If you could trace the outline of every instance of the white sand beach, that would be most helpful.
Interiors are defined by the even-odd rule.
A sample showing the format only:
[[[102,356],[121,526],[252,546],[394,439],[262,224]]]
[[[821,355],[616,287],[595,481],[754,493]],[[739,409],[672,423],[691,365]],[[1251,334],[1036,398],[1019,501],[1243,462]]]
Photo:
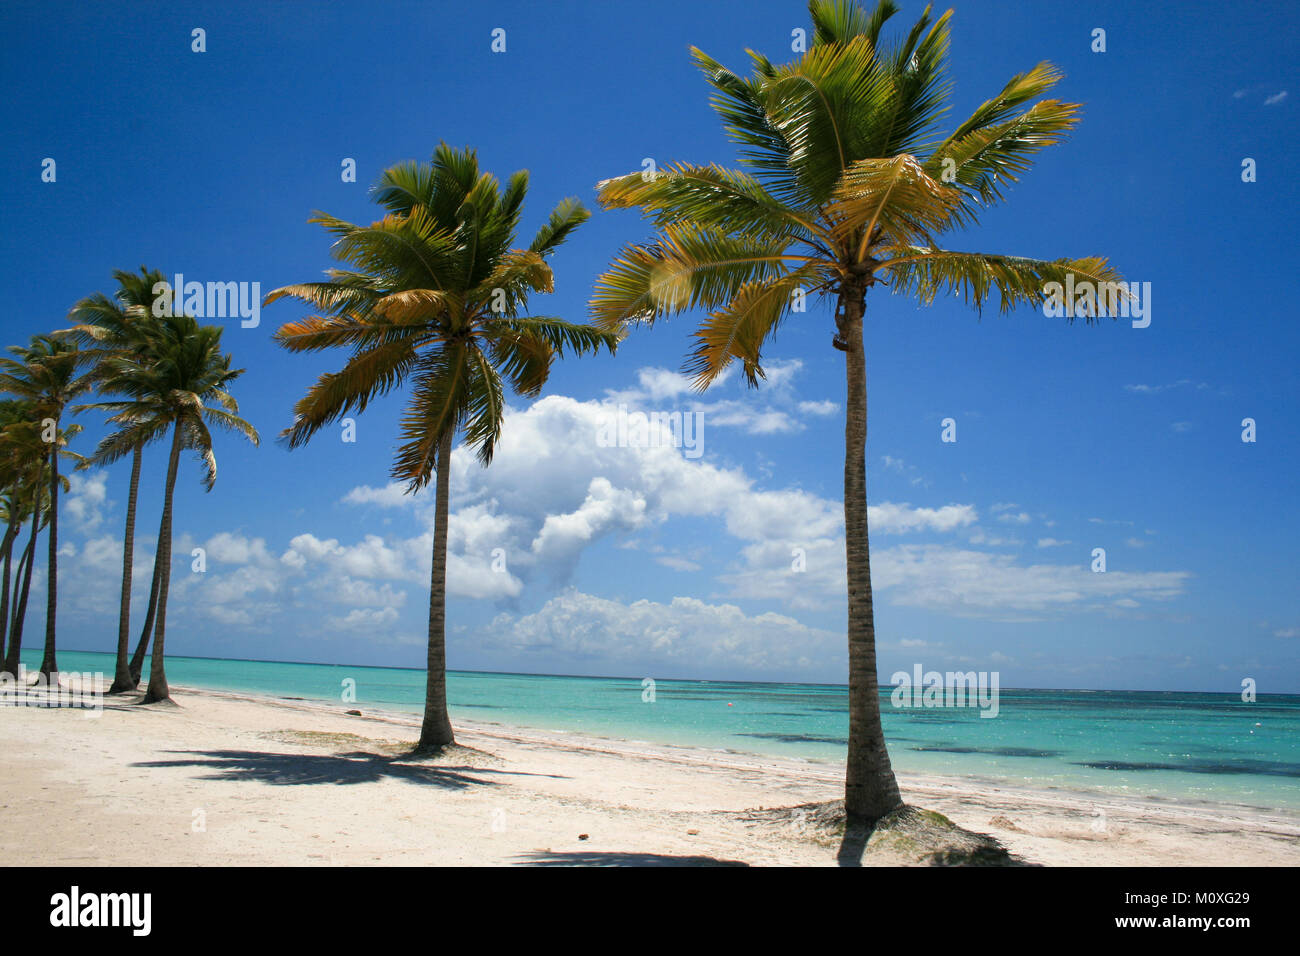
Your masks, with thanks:
[[[340,706],[250,697],[174,687],[178,708],[139,707],[113,698],[96,719],[81,711],[7,707],[0,711],[0,807],[7,824],[0,833],[0,855],[8,864],[329,865],[668,865],[727,862],[754,865],[836,865],[841,848],[793,816],[777,822],[754,810],[834,800],[841,794],[839,767],[458,722],[459,750],[430,761],[403,757],[419,733],[416,719],[393,715],[348,716]],[[1023,862],[1042,865],[1300,865],[1300,813],[972,785],[959,778],[901,776],[906,802],[942,813],[964,828],[993,835]],[[910,862],[870,848],[860,861],[866,865]]]

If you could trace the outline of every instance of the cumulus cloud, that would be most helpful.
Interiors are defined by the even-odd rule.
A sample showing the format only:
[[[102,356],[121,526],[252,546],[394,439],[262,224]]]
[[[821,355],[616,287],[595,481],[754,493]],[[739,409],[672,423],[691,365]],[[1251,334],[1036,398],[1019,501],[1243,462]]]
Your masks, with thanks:
[[[796,400],[791,385],[803,368],[802,360],[785,360],[774,360],[765,365],[766,378],[756,390],[744,389],[740,398],[726,397],[727,386],[738,381],[732,365],[711,385],[707,397],[694,389],[692,378],[679,372],[657,367],[641,368],[637,374],[637,385],[631,388],[606,390],[605,404],[643,411],[683,411],[700,413],[707,427],[738,429],[750,434],[765,435],[799,432],[806,427],[805,418],[826,417],[836,413],[840,407],[835,401]]]
[[[807,627],[789,616],[773,613],[747,615],[736,605],[708,603],[694,597],[676,597],[667,603],[639,600],[628,604],[571,590],[547,601],[538,611],[520,616],[500,614],[485,632],[473,637],[509,654],[512,660],[564,661],[579,664],[589,671],[660,677],[721,675],[741,670],[761,674],[800,676],[824,669],[827,662],[841,656],[842,635]]]
[[[70,486],[69,491],[60,501],[61,512],[70,518],[76,530],[82,533],[93,533],[103,523],[105,516],[104,512],[108,503],[107,486],[108,472],[101,470],[85,472],[73,472],[67,475]]]

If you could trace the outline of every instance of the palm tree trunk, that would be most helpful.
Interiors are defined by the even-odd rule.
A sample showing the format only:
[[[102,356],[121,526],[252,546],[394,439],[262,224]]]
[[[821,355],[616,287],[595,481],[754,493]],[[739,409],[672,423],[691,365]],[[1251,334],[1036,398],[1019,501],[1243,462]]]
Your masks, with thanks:
[[[128,659],[129,639],[129,626],[133,564],[134,529],[135,523],[139,480],[142,466],[142,446],[137,445],[133,452],[132,469],[129,488],[124,539],[123,575],[120,601],[119,626],[114,680],[108,694],[128,693],[134,690],[138,682],[132,680]]]
[[[452,447],[452,435],[450,430],[440,438],[436,463],[435,511],[430,594],[425,708],[419,741],[415,752],[429,752],[453,743],[454,735],[447,711],[445,633],[447,530],[449,499],[450,458]]]
[[[881,720],[875,642],[868,534],[865,463],[867,428],[867,399],[863,328],[866,289],[863,280],[846,284],[841,294],[841,314],[837,319],[839,338],[846,355],[847,384],[844,475],[844,502],[848,591],[849,735],[844,805],[850,819],[872,823],[903,804],[886,747]]]
[[[129,670],[133,688],[138,686],[141,680],[144,659],[151,639],[155,621],[159,583],[161,569],[155,553],[154,567],[149,600],[144,624],[139,641],[130,661]]]
[[[45,646],[40,672],[50,678],[57,674],[56,647],[57,579],[58,523],[58,500],[59,482],[58,459],[58,418],[54,422],[54,440],[50,445],[49,455],[50,483],[50,513],[48,539],[47,596],[47,612]]]
[[[11,624],[9,650],[5,660],[4,671],[16,677],[18,670],[23,630],[34,561],[35,546],[38,534],[40,513],[38,507],[33,514],[32,534],[20,559],[17,575],[24,578],[20,593],[16,592],[18,598],[15,603],[13,619]]]
[[[164,492],[164,506],[160,528],[156,561],[159,565],[159,582],[156,621],[149,679],[143,703],[148,704],[170,699],[164,664],[166,615],[171,563],[173,493],[176,480],[181,442],[181,424],[176,421]]]
[[[11,595],[11,560],[12,548],[17,535],[19,524],[17,520],[11,519],[8,525],[0,551],[3,556],[3,582],[0,582],[0,660],[8,656],[2,651],[7,648],[8,626]]]

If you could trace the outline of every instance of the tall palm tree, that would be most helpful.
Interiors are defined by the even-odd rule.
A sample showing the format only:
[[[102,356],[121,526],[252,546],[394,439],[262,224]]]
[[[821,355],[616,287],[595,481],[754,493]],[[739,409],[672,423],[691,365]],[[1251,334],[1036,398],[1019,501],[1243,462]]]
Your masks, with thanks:
[[[751,387],[764,377],[760,351],[804,292],[835,299],[833,346],[845,353],[846,366],[844,497],[847,572],[850,723],[845,795],[848,816],[872,822],[902,804],[881,727],[868,540],[865,479],[866,387],[863,330],[866,292],[881,284],[930,304],[939,294],[961,293],[978,311],[996,289],[1002,309],[1044,302],[1046,285],[1073,276],[1095,283],[1119,280],[1102,258],[1044,260],[941,248],[940,235],[967,226],[1030,166],[1035,152],[1060,140],[1077,119],[1078,105],[1038,97],[1055,86],[1061,74],[1045,62],[1016,77],[946,136],[936,130],[951,88],[945,77],[951,10],[932,22],[928,9],[902,39],[882,43],[881,27],[898,10],[892,0],[881,0],[871,13],[845,0],[812,0],[813,45],[794,62],[779,67],[752,50],[753,75],[744,79],[695,48],[693,57],[715,91],[712,102],[748,171],[682,164],[653,177],[632,174],[600,183],[599,199],[606,208],[640,208],[659,229],[655,242],[628,245],[598,282],[591,308],[597,325],[610,329],[632,319],[647,322],[692,308],[707,309],[686,367],[703,390],[737,359]]]
[[[32,524],[29,540],[20,557],[14,578],[12,619],[8,628],[8,650],[4,658],[3,672],[17,678],[20,661],[21,647],[37,537],[43,524],[44,516],[48,514],[47,509],[29,507],[23,520],[30,516]],[[41,493],[42,500],[46,497]]]
[[[6,657],[8,626],[10,610],[12,571],[12,550],[24,517],[18,505],[19,497],[15,490],[10,490],[0,497],[0,519],[4,524],[5,530],[3,542],[0,546],[0,575],[3,579],[0,583],[0,662]]]
[[[552,362],[567,349],[580,354],[617,346],[617,334],[547,316],[526,316],[529,294],[552,292],[554,279],[545,259],[590,215],[574,198],[559,203],[526,249],[512,248],[528,184],[527,171],[515,172],[503,188],[492,175],[480,171],[474,150],[456,150],[443,143],[428,164],[405,162],[383,173],[372,194],[388,215],[369,226],[359,226],[319,212],[311,219],[337,237],[333,256],[354,269],[330,269],[327,281],[292,285],[271,292],[266,304],[287,295],[306,301],[322,314],[284,325],[274,339],[294,352],[343,347],[354,353],[340,372],[324,374],[295,406],[295,421],[281,436],[290,448],[301,446],[323,427],[351,411],[361,412],[378,396],[409,382],[412,390],[391,475],[416,492],[436,476],[425,709],[417,752],[430,752],[455,742],[446,704],[445,593],[450,460],[455,435],[459,430],[485,467],[491,460],[504,413],[503,378],[523,397],[537,396],[547,379]]]
[[[92,387],[91,377],[79,371],[86,358],[72,341],[56,336],[39,335],[33,337],[30,346],[12,346],[9,350],[18,359],[0,358],[0,391],[33,401],[36,413],[41,417],[42,436],[47,445],[49,472],[50,515],[48,543],[46,641],[40,672],[48,676],[57,673],[56,634],[58,560],[58,517],[60,476],[58,464],[61,432],[60,421],[67,405]]]
[[[0,543],[0,562],[3,568],[0,584],[0,661],[5,658],[11,595],[12,550],[25,516],[23,510],[26,487],[27,469],[20,446],[9,427],[32,420],[30,403],[17,400],[2,400],[0,404],[0,517],[5,529],[3,539]]]
[[[109,420],[119,428],[99,443],[94,456],[99,463],[110,464],[170,431],[172,436],[164,489],[164,501],[155,560],[158,571],[157,605],[150,673],[143,704],[171,700],[165,672],[165,636],[171,560],[174,492],[181,450],[192,449],[202,462],[204,488],[210,492],[217,478],[217,465],[209,425],[241,435],[256,445],[260,440],[255,428],[239,416],[237,403],[228,387],[244,370],[231,368],[231,356],[221,352],[221,327],[200,325],[189,315],[159,318],[148,348],[131,355],[105,358],[104,380],[113,382],[113,392],[120,397],[94,403],[94,408],[112,413]]]
[[[13,478],[6,502],[7,517],[16,534],[18,525],[30,516],[32,523],[31,533],[13,576],[12,600],[8,595],[10,554],[4,556],[6,595],[2,624],[7,624],[7,631],[0,631],[0,640],[7,634],[9,643],[4,659],[3,672],[17,677],[22,640],[38,535],[52,521],[52,505],[49,483],[50,468],[49,445],[45,440],[45,427],[37,420],[20,420],[7,425],[0,434],[0,450],[5,462],[5,472]],[[64,457],[81,458],[66,449],[67,440],[81,430],[79,425],[58,432],[58,454]],[[61,491],[69,488],[68,478],[61,475],[57,478]]]
[[[77,324],[65,333],[93,356],[96,363],[92,373],[101,394],[112,395],[122,391],[114,377],[120,368],[112,360],[148,354],[157,333],[157,321],[152,312],[157,285],[165,281],[161,272],[141,266],[139,274],[116,269],[113,275],[119,285],[113,297],[98,292],[81,300],[70,310],[69,318]],[[140,667],[132,668],[128,656],[136,513],[144,444],[143,440],[131,450],[132,462],[129,484],[124,536],[123,565],[114,679],[108,694],[132,692],[139,685]],[[143,658],[154,620],[158,586],[158,573],[155,567],[145,628],[141,636],[139,658]],[[150,432],[147,441],[162,437],[166,427]],[[95,455],[87,460],[87,466],[102,463]],[[83,405],[73,409],[77,413],[97,405]],[[133,363],[126,366],[128,370],[137,366]]]

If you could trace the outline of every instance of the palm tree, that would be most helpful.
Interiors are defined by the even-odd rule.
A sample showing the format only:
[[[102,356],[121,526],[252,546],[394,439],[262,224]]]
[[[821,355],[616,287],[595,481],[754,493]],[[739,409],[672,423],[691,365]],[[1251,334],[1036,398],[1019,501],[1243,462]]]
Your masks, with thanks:
[[[27,514],[32,518],[32,528],[30,538],[20,557],[14,578],[12,620],[9,624],[8,637],[9,642],[2,672],[17,678],[20,661],[21,646],[37,536],[43,524],[43,509],[29,508]]]
[[[440,143],[429,164],[405,162],[386,170],[375,187],[374,198],[389,214],[370,226],[358,226],[319,212],[312,219],[337,237],[333,256],[355,269],[330,269],[327,281],[292,285],[271,292],[266,304],[287,295],[306,301],[322,313],[281,327],[274,339],[294,352],[343,347],[354,353],[340,372],[324,374],[295,406],[295,421],[281,436],[291,449],[302,445],[325,425],[352,411],[361,412],[378,396],[409,382],[412,388],[392,474],[413,492],[427,485],[436,470],[425,710],[417,752],[431,752],[455,742],[445,700],[445,581],[450,462],[454,436],[459,430],[485,467],[491,460],[504,413],[503,377],[520,396],[535,397],[546,382],[552,362],[567,349],[580,353],[616,348],[617,335],[550,316],[526,316],[529,294],[552,292],[554,279],[545,259],[590,215],[574,198],[559,203],[526,249],[512,248],[528,184],[527,171],[515,172],[504,186],[479,168],[474,150],[457,150]]]
[[[1002,198],[1003,189],[1031,165],[1034,153],[1060,140],[1077,119],[1078,105],[1047,99],[1028,105],[1055,85],[1061,73],[1045,62],[1018,76],[946,136],[936,132],[951,88],[945,78],[951,10],[932,22],[928,10],[899,42],[881,43],[881,28],[897,10],[892,0],[881,0],[871,13],[845,0],[812,0],[813,45],[794,62],[779,67],[751,50],[754,74],[744,79],[695,48],[693,57],[715,91],[712,101],[748,172],[682,163],[653,178],[636,173],[600,183],[599,199],[606,208],[640,208],[659,229],[655,242],[628,245],[598,282],[591,308],[597,325],[610,329],[630,320],[647,322],[692,308],[708,309],[686,367],[703,390],[737,358],[751,387],[764,377],[760,350],[805,293],[835,298],[833,345],[846,359],[844,494],[847,569],[850,724],[844,805],[850,818],[871,822],[902,805],[880,722],[865,490],[866,390],[863,330],[866,292],[880,284],[929,304],[941,293],[961,293],[978,311],[996,289],[1002,309],[1044,302],[1046,285],[1073,275],[1096,283],[1119,279],[1101,258],[1047,260],[948,250],[936,242],[943,233],[973,225],[983,207]]]
[[[5,529],[4,536],[0,544],[0,558],[3,568],[0,584],[0,661],[6,656],[7,640],[11,593],[12,549],[24,518],[23,505],[26,471],[21,449],[8,429],[12,426],[32,420],[31,403],[15,400],[0,401],[0,513]]]
[[[17,677],[28,600],[35,557],[35,547],[39,531],[51,523],[52,511],[49,483],[50,468],[49,445],[45,440],[45,428],[40,422],[31,419],[12,422],[0,432],[0,447],[3,451],[4,471],[12,480],[6,506],[8,520],[16,535],[19,524],[31,516],[32,530],[13,577],[14,586],[11,602],[9,592],[10,553],[4,554],[5,595],[4,614],[0,616],[0,625],[8,625],[7,632],[0,628],[0,640],[7,634],[9,643],[4,659],[3,672]],[[68,439],[80,431],[80,426],[71,426],[58,432],[58,454],[64,457],[81,458],[65,448]],[[65,492],[69,486],[68,479],[60,474],[58,484]],[[17,404],[30,407],[29,403]]]
[[[157,332],[157,322],[152,313],[157,285],[165,281],[161,272],[141,266],[138,274],[120,270],[113,272],[119,287],[112,298],[100,292],[81,300],[70,310],[69,318],[78,323],[65,333],[93,356],[97,364],[92,372],[100,390],[105,395],[120,394],[121,386],[113,377],[120,367],[113,360],[149,353]],[[135,691],[140,679],[140,664],[133,669],[128,658],[131,597],[134,554],[134,533],[144,442],[164,436],[165,426],[152,432],[132,449],[132,466],[129,484],[124,537],[123,566],[114,679],[108,694]],[[155,614],[159,576],[155,567],[145,627],[140,640],[138,655],[141,661],[150,636]],[[91,456],[86,466],[102,464],[98,456]],[[84,405],[73,409],[78,412],[100,406]],[[129,363],[126,369],[137,367]]]
[[[79,372],[86,359],[74,343],[62,337],[39,335],[33,337],[30,346],[14,346],[8,350],[19,359],[0,358],[0,390],[34,402],[36,413],[42,417],[41,429],[49,465],[50,518],[48,540],[48,569],[46,633],[45,650],[40,672],[48,677],[57,673],[56,642],[58,526],[58,496],[61,483],[58,464],[61,431],[60,420],[68,403],[91,388],[91,376]]]
[[[8,625],[10,610],[12,571],[12,552],[14,543],[24,518],[18,506],[18,494],[10,490],[0,500],[0,519],[4,522],[5,530],[3,542],[0,546],[0,574],[4,578],[0,583],[0,662],[6,657]]]
[[[155,564],[158,570],[157,605],[149,679],[143,704],[171,700],[165,672],[165,635],[172,546],[173,498],[181,449],[194,450],[204,467],[203,484],[210,492],[217,478],[217,465],[209,425],[239,434],[257,446],[260,437],[253,426],[238,416],[238,405],[228,388],[244,371],[231,368],[231,356],[221,353],[221,327],[199,325],[191,315],[177,315],[159,319],[149,349],[132,355],[106,358],[105,380],[113,382],[113,391],[122,397],[96,403],[95,408],[113,413],[110,420],[120,428],[101,442],[95,453],[96,460],[108,465],[170,430],[172,434]]]

